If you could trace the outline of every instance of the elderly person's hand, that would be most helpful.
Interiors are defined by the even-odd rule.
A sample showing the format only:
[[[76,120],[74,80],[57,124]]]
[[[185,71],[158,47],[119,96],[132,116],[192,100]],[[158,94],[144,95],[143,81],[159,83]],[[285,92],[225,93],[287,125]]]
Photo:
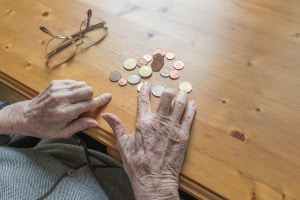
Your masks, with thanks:
[[[196,110],[196,106],[193,101],[187,102],[187,93],[181,90],[177,96],[174,90],[168,89],[161,95],[159,107],[156,112],[152,113],[150,109],[150,101],[149,97],[150,91],[150,84],[144,83],[138,98],[138,110],[136,128],[133,134],[128,134],[118,117],[110,113],[103,113],[102,116],[109,124],[112,128],[117,140],[117,147],[122,158],[124,167],[131,181],[136,199],[141,199],[145,200],[150,199],[179,199],[178,192],[178,179],[188,142],[190,129]],[[174,105],[172,107],[172,102],[175,97]]]
[[[93,89],[84,82],[82,82],[71,80],[57,80],[51,82],[46,88],[46,89],[37,96],[34,99],[13,104],[2,109],[0,113],[0,133],[12,133],[44,138],[64,138],[69,137],[75,133],[84,129],[97,126],[98,122],[94,119],[80,116],[84,113],[90,111],[106,104],[111,99],[111,94],[105,93],[97,97],[93,98]]]

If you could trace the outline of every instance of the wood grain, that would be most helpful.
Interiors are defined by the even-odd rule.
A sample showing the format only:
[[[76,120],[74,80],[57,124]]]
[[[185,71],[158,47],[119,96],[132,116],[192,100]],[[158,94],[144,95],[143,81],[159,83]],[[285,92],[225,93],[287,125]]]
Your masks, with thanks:
[[[297,199],[300,195],[300,81],[300,13],[300,2],[296,0],[281,1],[277,0],[234,0],[218,1],[192,0],[188,1],[178,0],[155,0],[151,1],[141,0],[95,0],[37,1],[31,0],[23,1],[1,0],[0,9],[0,56],[1,62],[0,80],[28,98],[32,98],[53,79],[67,79],[84,80],[94,88],[95,95],[110,91],[114,97],[108,106],[91,114],[99,120],[101,126],[85,132],[114,150],[114,139],[109,126],[98,116],[99,112],[114,112],[123,120],[128,131],[133,131],[135,123],[137,86],[120,87],[107,79],[111,70],[118,70],[126,77],[130,72],[124,70],[122,66],[125,58],[137,58],[150,53],[157,48],[162,48],[176,52],[176,59],[184,61],[185,65],[178,80],[163,78],[156,72],[148,81],[152,83],[161,82],[176,89],[181,81],[191,81],[193,89],[188,98],[196,101],[198,110],[191,132],[190,143],[182,171],[180,187],[200,199]],[[61,67],[50,69],[45,66],[45,46],[50,37],[39,30],[39,26],[45,26],[54,33],[70,35],[78,31],[81,21],[86,17],[87,8],[92,8],[93,14],[107,21],[109,28],[109,36],[100,43],[87,49],[80,47],[75,58]],[[152,109],[155,110],[159,99],[151,97]],[[173,64],[168,61],[166,65]]]

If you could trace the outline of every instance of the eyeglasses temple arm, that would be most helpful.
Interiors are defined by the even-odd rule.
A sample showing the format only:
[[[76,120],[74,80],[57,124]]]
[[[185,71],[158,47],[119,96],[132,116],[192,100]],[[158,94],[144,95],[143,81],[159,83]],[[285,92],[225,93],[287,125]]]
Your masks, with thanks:
[[[46,27],[40,26],[42,27],[39,27],[41,31],[42,31],[47,34],[53,37],[55,37],[55,35],[50,32]]]

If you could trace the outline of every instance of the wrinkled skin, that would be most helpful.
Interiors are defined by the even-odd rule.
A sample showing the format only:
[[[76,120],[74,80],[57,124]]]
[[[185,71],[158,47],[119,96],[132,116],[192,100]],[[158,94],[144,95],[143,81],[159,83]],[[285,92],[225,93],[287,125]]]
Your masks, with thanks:
[[[0,134],[9,133],[21,134],[41,138],[67,138],[77,132],[88,128],[97,126],[98,122],[94,119],[80,116],[84,113],[105,105],[111,99],[111,94],[105,93],[97,97],[93,98],[93,89],[84,82],[71,80],[57,80],[51,82],[38,96],[31,100],[21,102],[13,104],[2,109],[0,113]]]
[[[127,133],[120,119],[112,113],[103,113],[102,116],[112,128],[117,140],[117,147],[122,158],[124,167],[131,181],[135,196],[137,200],[156,199],[179,199],[178,192],[178,179],[188,142],[190,129],[196,110],[196,104],[192,101],[187,103],[187,96],[186,92],[180,91],[177,97],[174,90],[168,89],[162,94],[158,108],[156,112],[152,113],[150,109],[150,98],[149,100],[150,86],[148,83],[144,83],[138,98],[138,111],[135,131],[131,134]],[[173,106],[172,102],[175,97]]]

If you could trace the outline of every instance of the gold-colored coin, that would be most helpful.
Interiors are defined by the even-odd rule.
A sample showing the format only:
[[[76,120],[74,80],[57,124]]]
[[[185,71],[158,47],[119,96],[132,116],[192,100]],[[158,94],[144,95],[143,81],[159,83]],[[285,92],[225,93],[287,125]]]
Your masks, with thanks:
[[[173,60],[175,57],[175,53],[173,52],[167,52],[165,56],[168,60]]]
[[[161,83],[156,83],[158,84],[154,84],[151,88],[151,94],[152,92],[153,96],[158,97],[160,97],[164,90],[167,88],[166,85],[165,85]]]
[[[133,70],[136,66],[137,62],[136,59],[130,58],[126,60],[125,60],[124,64],[123,64],[125,69],[128,70]]]
[[[187,92],[188,93],[192,91],[192,85],[188,82],[181,82],[179,85],[179,90],[183,90]]]
[[[147,62],[147,63],[151,62],[153,58],[152,55],[147,55],[149,54],[143,56],[143,57]]]
[[[143,85],[143,83],[139,83],[137,87],[137,91],[140,92],[141,88]]]
[[[148,66],[143,66],[139,69],[139,73],[141,77],[146,78],[152,75],[152,68]]]
[[[181,61],[175,61],[173,67],[178,70],[180,70],[184,68],[184,63]]]

